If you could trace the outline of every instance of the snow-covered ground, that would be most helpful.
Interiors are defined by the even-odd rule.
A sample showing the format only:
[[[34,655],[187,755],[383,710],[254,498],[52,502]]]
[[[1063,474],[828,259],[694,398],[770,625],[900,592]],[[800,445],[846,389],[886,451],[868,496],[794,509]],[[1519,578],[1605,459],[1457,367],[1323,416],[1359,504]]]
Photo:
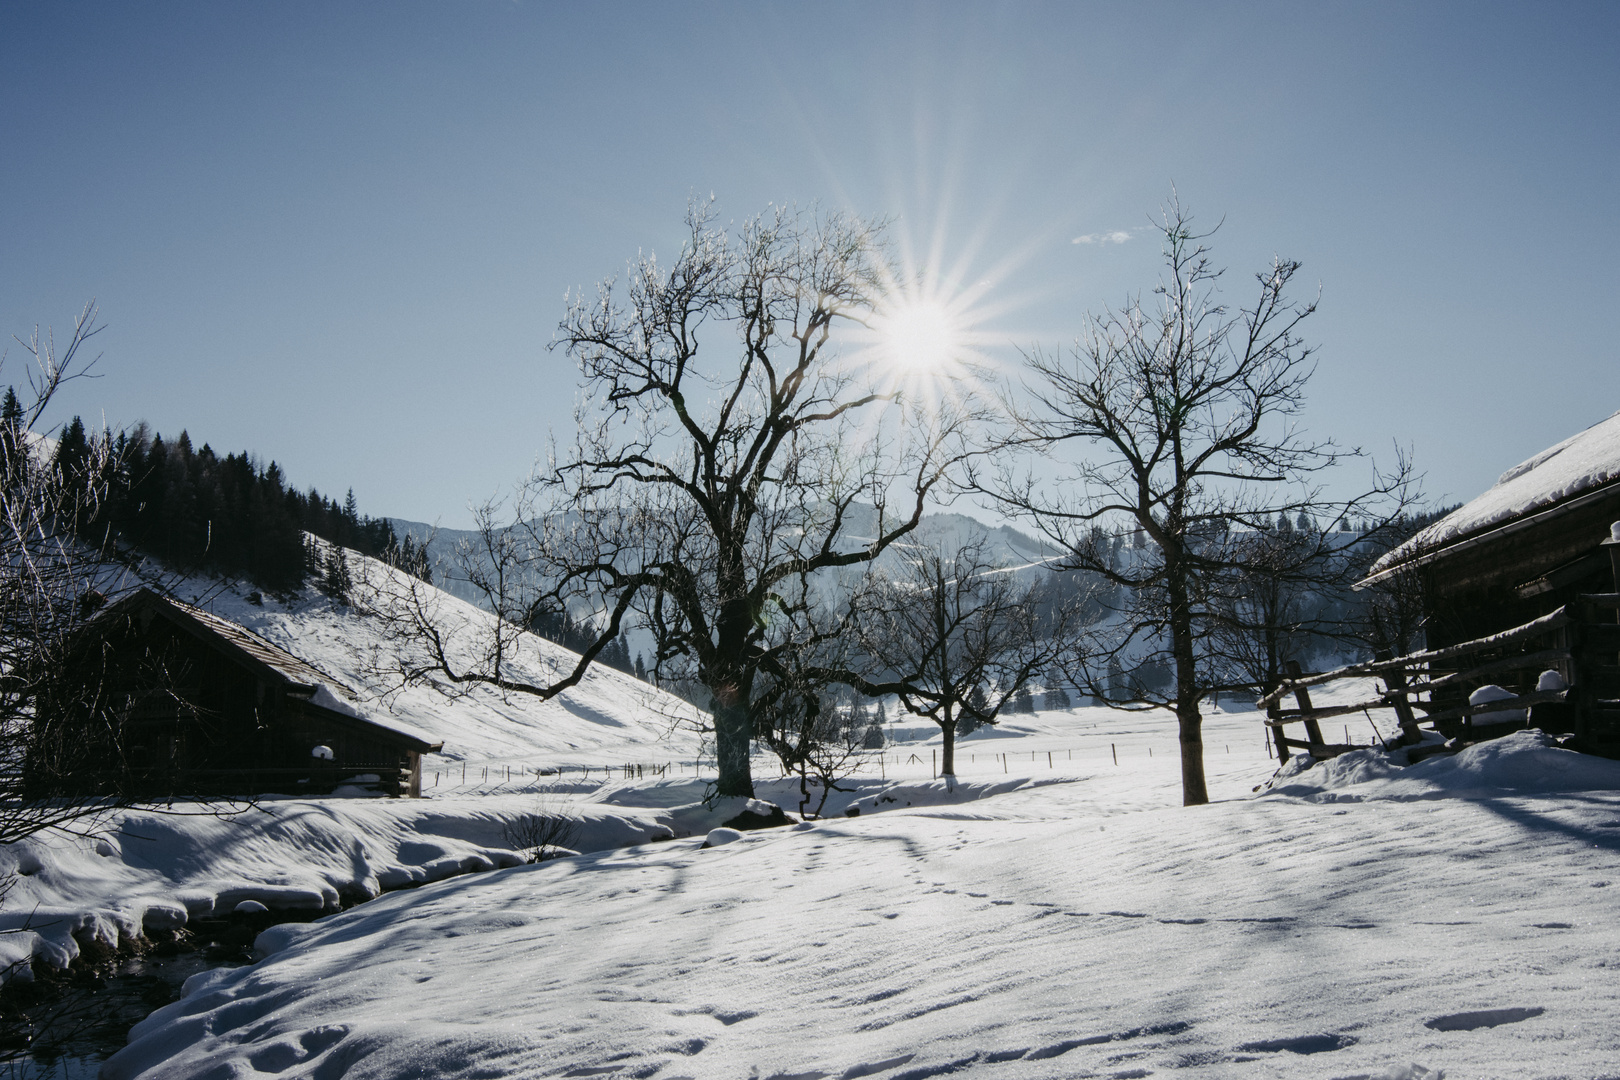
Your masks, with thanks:
[[[90,939],[109,942],[243,904],[334,912],[312,923],[284,923],[261,936],[262,962],[197,976],[183,999],[151,1016],[103,1071],[108,1080],[278,1075],[317,1078],[577,1076],[780,1080],[1099,1077],[1592,1077],[1620,1075],[1620,935],[1614,928],[1620,873],[1620,766],[1554,748],[1530,733],[1402,769],[1370,750],[1276,780],[1258,714],[1241,706],[1211,712],[1204,731],[1212,806],[1183,809],[1173,719],[1087,707],[1017,716],[959,742],[955,785],[937,779],[938,729],[888,716],[897,740],[827,800],[826,818],[703,848],[704,835],[740,807],[702,805],[710,776],[689,734],[665,741],[673,699],[607,671],[552,704],[476,693],[450,703],[425,689],[380,697],[367,669],[368,625],[311,596],[259,607],[230,591],[212,604],[352,686],[364,712],[386,711],[445,740],[464,760],[427,761],[424,800],[272,799],[230,818],[121,812],[94,838],[42,837],[0,852],[20,872],[0,918],[6,955],[62,964]],[[561,812],[581,820],[573,857],[520,866],[506,827],[528,815]],[[798,786],[756,759],[759,795],[797,812]],[[1347,680],[1320,694],[1319,705],[1366,698],[1369,688]],[[671,763],[663,777],[623,778],[620,762]],[[1365,743],[1374,733],[1365,719],[1329,732]],[[341,914],[338,901],[386,893]]]
[[[429,771],[423,800],[263,798],[251,806],[202,807],[181,803],[173,814],[131,809],[113,814],[89,837],[48,834],[0,849],[0,877],[16,875],[0,911],[0,968],[25,977],[33,963],[60,968],[80,955],[82,944],[138,938],[145,929],[173,929],[200,915],[227,914],[245,900],[280,909],[318,911],[445,877],[518,864],[509,835],[524,818],[563,815],[579,823],[569,848],[594,852],[673,837],[701,836],[742,809],[732,803],[705,805],[713,770],[676,763],[663,779],[625,780],[620,769],[575,767],[562,775],[473,767],[464,783],[461,764]],[[986,730],[960,741],[957,792],[932,784],[940,736],[933,725],[894,728],[912,741],[872,755],[822,809],[830,817],[857,803],[865,813],[947,800],[956,804],[1050,783],[1073,783],[1100,771],[1135,777],[1119,789],[1112,812],[1172,802],[1178,774],[1173,742],[1163,717],[1083,709],[1010,718],[1001,730]],[[1222,744],[1211,759],[1212,775],[1235,791],[1250,779],[1262,751],[1252,713],[1218,719],[1226,738],[1247,739],[1247,753],[1233,758]],[[797,780],[780,778],[764,757],[755,760],[758,795],[798,814],[803,802]],[[662,749],[650,744],[635,748],[645,758]],[[822,804],[818,788],[809,810]]]
[[[1083,709],[1021,718],[1026,729],[967,739],[956,792],[928,776],[926,744],[892,750],[883,772],[838,799],[863,813],[758,833],[706,850],[700,835],[440,881],[307,924],[276,926],[259,940],[266,960],[197,977],[183,999],[151,1016],[103,1071],[106,1078],[556,1076],[746,1078],[1246,1077],[1593,1077],[1614,1075],[1620,1058],[1620,936],[1614,928],[1620,861],[1620,766],[1549,747],[1530,734],[1397,770],[1368,753],[1285,778],[1278,792],[1251,793],[1272,774],[1253,712],[1216,713],[1207,723],[1212,806],[1182,809],[1169,719]],[[702,780],[678,777],[578,791],[588,807],[656,827],[687,813]],[[433,810],[521,800],[517,795],[352,805]],[[761,795],[794,807],[787,784],[762,785]]]

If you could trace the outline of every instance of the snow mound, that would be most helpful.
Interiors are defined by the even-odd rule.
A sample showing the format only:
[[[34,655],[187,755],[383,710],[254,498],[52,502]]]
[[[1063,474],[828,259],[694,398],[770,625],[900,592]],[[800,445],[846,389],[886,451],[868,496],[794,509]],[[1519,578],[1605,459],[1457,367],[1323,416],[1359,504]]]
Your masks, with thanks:
[[[51,831],[0,848],[0,879],[12,882],[0,912],[0,980],[33,977],[33,967],[66,968],[92,943],[114,949],[159,931],[179,931],[193,918],[225,914],[264,915],[273,910],[337,911],[344,903],[465,874],[523,865],[524,857],[513,850],[509,836],[527,817],[545,810],[532,795],[487,795],[439,800],[264,799],[257,807],[183,813],[119,811],[105,821],[106,836],[91,839]],[[672,837],[673,831],[656,809],[608,807],[571,799],[551,804],[578,821],[572,847],[587,850],[618,848]]]
[[[1311,766],[1304,755],[1295,755],[1278,774],[1267,793],[1325,801],[1358,801],[1370,799],[1408,799],[1483,796],[1505,794],[1550,794],[1620,789],[1620,763],[1560,748],[1550,736],[1535,728],[1474,745],[1457,754],[1428,757],[1415,765],[1403,766],[1404,751],[1387,754],[1377,749],[1357,750]]]

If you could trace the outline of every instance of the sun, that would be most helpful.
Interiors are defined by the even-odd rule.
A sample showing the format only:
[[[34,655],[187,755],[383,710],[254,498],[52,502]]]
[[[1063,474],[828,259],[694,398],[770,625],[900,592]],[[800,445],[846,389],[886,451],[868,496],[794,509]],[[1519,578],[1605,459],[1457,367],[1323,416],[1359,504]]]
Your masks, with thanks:
[[[963,344],[961,329],[949,308],[938,301],[908,298],[894,305],[877,319],[875,327],[884,361],[899,373],[937,373],[948,369],[957,358]]]

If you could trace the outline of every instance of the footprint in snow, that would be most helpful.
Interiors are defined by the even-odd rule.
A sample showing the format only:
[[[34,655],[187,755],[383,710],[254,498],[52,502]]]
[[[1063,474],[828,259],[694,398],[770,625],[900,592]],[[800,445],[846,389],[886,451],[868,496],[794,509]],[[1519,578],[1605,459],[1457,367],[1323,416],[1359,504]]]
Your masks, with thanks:
[[[1243,1044],[1235,1048],[1240,1052],[1288,1052],[1304,1055],[1335,1051],[1354,1044],[1359,1040],[1351,1036],[1339,1034],[1323,1034],[1268,1040],[1262,1040]]]
[[[839,1076],[839,1080],[857,1080],[857,1078],[873,1076],[886,1071],[897,1068],[910,1062],[915,1057],[914,1053],[872,1063],[863,1063],[852,1066]]]
[[[1468,1031],[1524,1021],[1542,1015],[1545,1010],[1540,1007],[1512,1007],[1499,1009],[1464,1012],[1442,1016],[1426,1021],[1424,1026],[1437,1031]]]

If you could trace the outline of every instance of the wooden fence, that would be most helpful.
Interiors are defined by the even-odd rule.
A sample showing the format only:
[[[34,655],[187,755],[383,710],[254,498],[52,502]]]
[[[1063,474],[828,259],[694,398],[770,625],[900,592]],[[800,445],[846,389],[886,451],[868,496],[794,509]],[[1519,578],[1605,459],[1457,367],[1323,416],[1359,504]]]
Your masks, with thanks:
[[[1292,750],[1302,750],[1321,760],[1360,747],[1326,742],[1320,721],[1380,709],[1392,711],[1401,734],[1394,743],[1414,747],[1412,759],[1448,751],[1530,726],[1572,736],[1573,747],[1612,755],[1620,750],[1620,592],[1579,594],[1568,604],[1521,626],[1451,646],[1356,664],[1317,674],[1305,674],[1291,661],[1281,686],[1260,698],[1280,761],[1286,762]],[[1313,707],[1309,690],[1341,679],[1380,676],[1385,686],[1377,697],[1347,705]],[[1518,682],[1525,688],[1504,699],[1473,704],[1466,701],[1471,689],[1498,682]],[[1425,744],[1421,724],[1428,724],[1447,741]],[[1287,728],[1295,723],[1304,725],[1305,739],[1289,738]],[[1557,673],[1557,679],[1529,681],[1546,670]],[[1282,709],[1281,700],[1292,693],[1297,707]]]

